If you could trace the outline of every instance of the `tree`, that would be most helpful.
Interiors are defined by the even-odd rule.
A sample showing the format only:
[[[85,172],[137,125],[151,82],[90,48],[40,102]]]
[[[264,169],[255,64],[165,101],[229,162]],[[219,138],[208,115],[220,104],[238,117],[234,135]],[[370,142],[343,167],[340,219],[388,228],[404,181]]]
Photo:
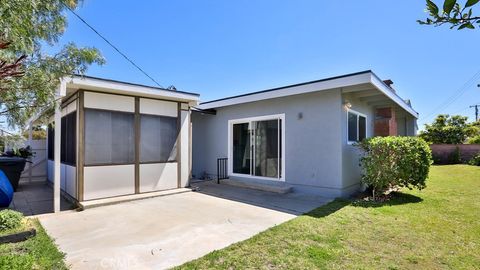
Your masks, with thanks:
[[[42,49],[42,45],[54,46],[65,31],[67,23],[65,12],[69,9],[75,9],[78,5],[78,0],[9,0],[0,2],[0,116],[5,116],[10,127],[22,127],[28,118],[41,109],[54,106],[55,90],[59,83],[60,78],[76,73],[81,74],[85,73],[90,64],[103,64],[104,60],[97,49],[89,47],[79,48],[73,43],[69,43],[62,48],[55,55],[47,55]]]
[[[420,136],[429,143],[436,144],[461,144],[465,142],[469,136],[474,135],[477,129],[471,124],[467,123],[467,117],[462,116],[458,115],[453,116],[442,114],[438,115],[432,124],[425,124],[425,131],[420,132]]]
[[[434,2],[430,0],[426,0],[426,8],[429,14],[428,18],[424,20],[418,20],[417,22],[424,25],[433,25],[438,26],[446,24],[449,24],[451,29],[455,28],[459,30],[467,28],[468,29],[475,29],[475,24],[480,24],[480,16],[474,16],[473,14],[472,7],[477,4],[480,0],[466,0],[464,6],[460,5],[457,0],[444,0],[442,9],[439,8]]]

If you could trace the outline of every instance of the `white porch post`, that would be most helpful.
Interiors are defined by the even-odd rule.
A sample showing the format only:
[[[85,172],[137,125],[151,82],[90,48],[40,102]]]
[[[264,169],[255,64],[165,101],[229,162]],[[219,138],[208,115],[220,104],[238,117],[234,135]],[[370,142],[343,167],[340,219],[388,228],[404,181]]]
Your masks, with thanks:
[[[54,212],[60,212],[60,192],[61,170],[61,115],[61,97],[65,96],[66,92],[66,84],[64,80],[61,80],[60,86],[56,95],[55,108],[54,120],[55,124],[54,143],[54,204]]]
[[[54,122],[55,122],[54,145],[54,212],[60,212],[60,188],[61,174],[60,176],[61,170],[60,158],[61,148],[61,115],[60,100],[56,101],[55,108]]]

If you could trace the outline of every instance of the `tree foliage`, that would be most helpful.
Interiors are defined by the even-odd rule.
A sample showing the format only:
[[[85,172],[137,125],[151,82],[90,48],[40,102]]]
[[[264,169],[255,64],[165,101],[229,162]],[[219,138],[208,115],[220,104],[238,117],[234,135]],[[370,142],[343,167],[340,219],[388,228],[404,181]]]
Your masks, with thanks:
[[[425,130],[420,132],[419,136],[429,143],[434,144],[461,144],[466,142],[467,138],[474,135],[478,132],[478,128],[473,124],[469,124],[467,121],[467,117],[458,115],[452,116],[446,114],[438,115],[432,124],[425,124]]]
[[[77,8],[78,0],[9,0],[0,2],[0,44],[8,44],[0,49],[0,63],[5,63],[4,66],[9,65],[13,75],[11,76],[6,73],[0,77],[0,115],[5,116],[11,127],[22,127],[30,116],[37,111],[53,106],[55,90],[59,83],[60,78],[76,73],[83,74],[92,63],[103,64],[104,60],[97,49],[89,47],[79,48],[73,43],[69,43],[52,55],[46,54],[42,49],[42,45],[52,46],[57,44],[67,25],[67,21],[65,13],[68,8]],[[16,64],[16,68],[11,66]]]
[[[362,181],[367,185],[373,189],[373,196],[382,192],[389,188],[396,186],[400,187],[415,188],[422,189],[426,187],[426,181],[429,172],[429,168],[432,163],[432,156],[431,151],[428,145],[423,139],[416,137],[374,137],[362,141],[359,146],[364,152],[360,162],[363,172]]]
[[[446,24],[449,24],[451,29],[455,28],[459,30],[464,29],[475,29],[475,25],[480,23],[480,16],[474,16],[473,13],[472,7],[476,5],[480,0],[465,0],[463,6],[456,0],[443,0],[443,4],[441,8],[431,0],[426,0],[426,9],[429,15],[429,17],[424,20],[418,20],[418,23],[425,25],[433,25],[438,26]]]

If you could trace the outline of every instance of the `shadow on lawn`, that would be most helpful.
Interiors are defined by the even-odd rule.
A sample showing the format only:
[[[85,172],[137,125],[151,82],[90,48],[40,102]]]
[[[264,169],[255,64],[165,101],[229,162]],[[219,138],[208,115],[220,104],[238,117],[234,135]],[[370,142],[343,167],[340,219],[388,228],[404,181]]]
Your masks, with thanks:
[[[380,202],[371,201],[359,200],[352,201],[352,206],[359,207],[363,207],[367,208],[372,207],[376,207],[391,206],[409,204],[422,202],[423,200],[422,198],[417,196],[405,193],[399,192],[393,192],[392,194],[392,198],[386,201]]]
[[[381,202],[366,201],[359,199],[353,199],[349,200],[345,199],[337,199],[330,203],[304,214],[304,215],[312,217],[317,218],[325,217],[338,211],[345,207],[350,205],[356,207],[365,207],[363,208],[378,207],[389,206],[402,205],[415,203],[419,203],[423,201],[423,199],[417,196],[400,192],[396,192],[391,195],[393,196],[390,200]]]

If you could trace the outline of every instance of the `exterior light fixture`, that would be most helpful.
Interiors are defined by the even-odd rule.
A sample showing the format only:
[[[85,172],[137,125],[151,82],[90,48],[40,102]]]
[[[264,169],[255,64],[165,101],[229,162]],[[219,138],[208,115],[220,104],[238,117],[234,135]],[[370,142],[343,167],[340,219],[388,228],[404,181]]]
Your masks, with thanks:
[[[350,109],[352,106],[352,104],[347,100],[346,100],[343,105],[344,105],[345,110],[346,109]]]

